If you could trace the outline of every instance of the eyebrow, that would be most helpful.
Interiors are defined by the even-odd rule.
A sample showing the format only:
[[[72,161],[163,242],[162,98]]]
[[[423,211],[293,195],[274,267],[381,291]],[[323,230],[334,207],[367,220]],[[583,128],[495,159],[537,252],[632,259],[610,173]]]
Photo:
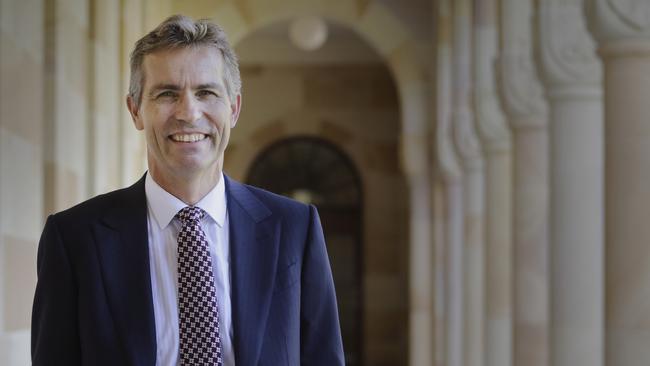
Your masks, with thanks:
[[[152,87],[149,95],[152,95],[161,90],[170,90],[177,91],[181,89],[178,85],[174,84],[157,84]],[[204,84],[200,84],[192,89],[198,90],[207,89],[215,89],[221,92],[225,92],[225,89],[223,85],[215,83],[206,83]]]
[[[181,89],[178,85],[170,84],[157,84],[152,87],[148,94],[148,95],[152,96],[161,90],[172,90],[176,91]]]
[[[215,89],[221,91],[223,91],[224,87],[220,84],[214,83],[207,83],[205,84],[201,84],[196,87],[196,89]]]

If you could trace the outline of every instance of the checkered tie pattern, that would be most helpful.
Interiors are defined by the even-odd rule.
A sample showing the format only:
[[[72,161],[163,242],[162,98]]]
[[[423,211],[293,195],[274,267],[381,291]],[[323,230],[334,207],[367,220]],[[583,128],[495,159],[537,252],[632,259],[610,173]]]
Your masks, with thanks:
[[[218,307],[213,274],[211,257],[208,248],[208,244],[205,234],[200,226],[200,221],[206,213],[198,207],[188,206],[179,211],[176,216],[182,224],[178,237],[178,295],[179,317],[180,347],[180,366],[223,366],[222,350],[219,332],[219,322]]]

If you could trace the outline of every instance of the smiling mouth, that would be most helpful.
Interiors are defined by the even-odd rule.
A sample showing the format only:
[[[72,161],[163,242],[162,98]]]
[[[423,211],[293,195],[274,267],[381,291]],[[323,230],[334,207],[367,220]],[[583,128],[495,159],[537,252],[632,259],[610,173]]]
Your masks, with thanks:
[[[208,137],[206,136],[208,135],[197,133],[193,133],[195,134],[174,134],[169,137],[174,141],[179,142],[189,143],[196,142],[203,140]]]

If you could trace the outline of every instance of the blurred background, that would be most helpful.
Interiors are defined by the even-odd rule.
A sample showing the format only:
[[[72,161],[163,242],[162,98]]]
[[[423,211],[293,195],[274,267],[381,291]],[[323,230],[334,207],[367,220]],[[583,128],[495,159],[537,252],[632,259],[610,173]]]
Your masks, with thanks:
[[[239,56],[243,85],[242,113],[226,153],[225,170],[231,177],[317,206],[322,219],[337,290],[347,365],[524,366],[646,366],[650,357],[650,197],[650,1],[635,0],[0,0],[0,365],[30,365],[30,315],[36,279],[36,252],[45,217],[89,198],[134,183],[147,169],[143,135],[135,130],[124,104],[129,78],[128,57],[135,41],[170,15],[178,13],[212,19],[224,27]]]

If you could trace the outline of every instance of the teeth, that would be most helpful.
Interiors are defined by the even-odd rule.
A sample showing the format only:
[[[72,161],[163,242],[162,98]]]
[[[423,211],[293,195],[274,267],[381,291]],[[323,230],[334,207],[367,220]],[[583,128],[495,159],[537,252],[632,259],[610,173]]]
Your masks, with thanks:
[[[206,137],[204,134],[175,134],[170,137],[175,141],[180,142],[196,142],[202,140]]]

